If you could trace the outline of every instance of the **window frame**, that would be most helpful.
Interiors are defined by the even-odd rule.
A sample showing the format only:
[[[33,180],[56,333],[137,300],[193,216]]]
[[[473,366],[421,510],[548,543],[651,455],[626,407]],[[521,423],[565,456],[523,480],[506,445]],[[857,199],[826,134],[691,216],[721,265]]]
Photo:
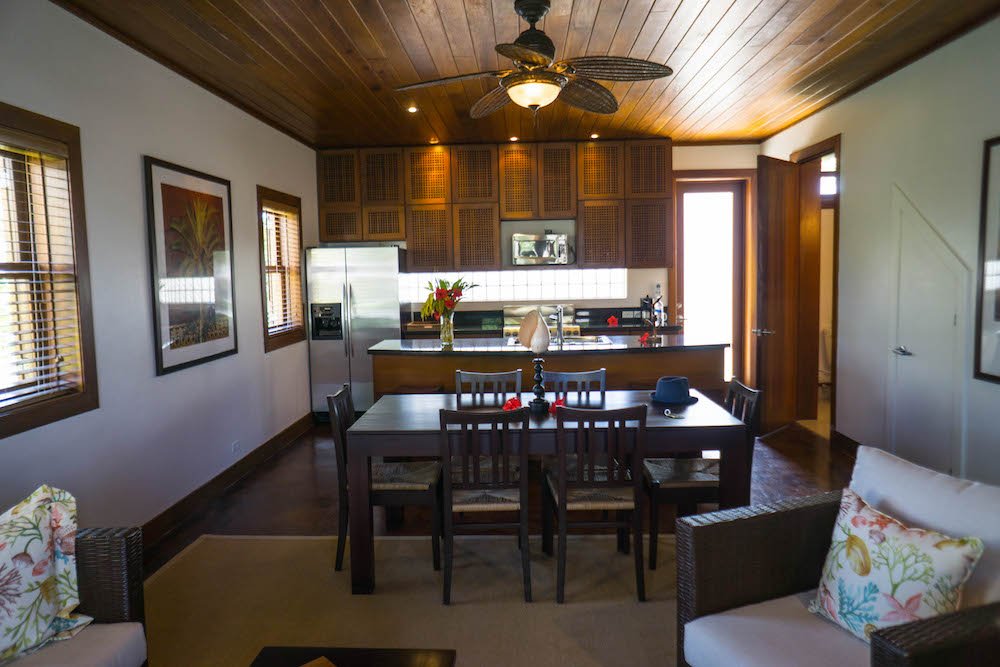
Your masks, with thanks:
[[[257,220],[258,232],[262,309],[262,324],[264,348],[265,354],[306,340],[305,304],[300,290],[298,298],[302,303],[303,322],[301,326],[276,334],[270,334],[268,324],[267,281],[268,274],[265,253],[265,237],[263,217],[265,204],[271,202],[295,210],[298,227],[299,253],[300,289],[302,284],[301,272],[302,268],[301,256],[302,252],[302,213],[301,198],[259,185],[257,185]]]
[[[73,242],[78,312],[78,331],[81,360],[80,369],[83,380],[81,391],[40,400],[29,400],[0,411],[0,439],[74,416],[100,407],[94,338],[91,291],[79,127],[0,102],[0,126],[65,145],[68,151],[67,162]]]

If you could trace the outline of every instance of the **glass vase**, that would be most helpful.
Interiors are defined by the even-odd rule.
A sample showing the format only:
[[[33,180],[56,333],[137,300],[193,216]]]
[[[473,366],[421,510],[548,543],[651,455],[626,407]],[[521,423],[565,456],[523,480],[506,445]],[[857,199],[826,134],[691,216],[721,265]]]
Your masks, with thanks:
[[[453,324],[454,311],[450,311],[442,314],[440,321],[440,341],[442,347],[452,347],[454,340],[454,322]]]

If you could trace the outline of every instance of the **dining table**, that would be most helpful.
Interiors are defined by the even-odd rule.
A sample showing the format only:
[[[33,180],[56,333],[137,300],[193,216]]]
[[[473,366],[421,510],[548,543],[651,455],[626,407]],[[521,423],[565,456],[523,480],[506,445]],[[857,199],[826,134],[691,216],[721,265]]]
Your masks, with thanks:
[[[351,583],[353,594],[372,594],[375,590],[373,510],[370,504],[370,472],[372,457],[433,457],[441,454],[439,410],[458,408],[454,393],[384,395],[356,420],[347,433]],[[683,407],[672,406],[665,415],[665,406],[653,402],[649,390],[607,391],[602,399],[599,392],[591,392],[582,397],[572,392],[567,397],[567,406],[601,409],[615,409],[639,405],[647,405],[646,457],[696,453],[707,450],[720,451],[720,475],[719,504],[721,508],[740,507],[749,504],[751,455],[745,425],[720,405],[693,388],[690,393],[698,401]],[[556,455],[556,417],[548,413],[543,416],[532,416],[529,423],[531,456]],[[533,396],[526,392],[520,397],[525,406]],[[499,410],[499,405],[487,409]]]

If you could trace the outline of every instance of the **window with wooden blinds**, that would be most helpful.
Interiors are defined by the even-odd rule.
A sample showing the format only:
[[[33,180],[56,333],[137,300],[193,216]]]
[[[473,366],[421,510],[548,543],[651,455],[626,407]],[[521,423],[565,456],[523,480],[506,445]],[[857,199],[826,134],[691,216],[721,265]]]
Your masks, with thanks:
[[[97,382],[94,358],[80,168],[78,128],[0,104],[0,438],[89,410],[98,406]]]
[[[258,185],[258,203],[260,224],[262,289],[264,316],[264,345],[265,353],[306,339],[301,280],[301,204],[300,199]]]

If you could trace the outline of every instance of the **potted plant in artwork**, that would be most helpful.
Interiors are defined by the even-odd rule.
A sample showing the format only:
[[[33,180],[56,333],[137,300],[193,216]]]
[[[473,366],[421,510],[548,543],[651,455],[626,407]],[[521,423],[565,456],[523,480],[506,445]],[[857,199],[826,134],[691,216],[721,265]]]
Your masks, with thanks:
[[[428,283],[429,294],[421,309],[421,314],[425,319],[431,317],[440,323],[440,339],[443,347],[450,347],[454,341],[454,330],[453,317],[455,309],[463,297],[465,291],[477,286],[466,282],[462,277],[451,283],[443,279],[439,279],[436,284],[432,281]]]

